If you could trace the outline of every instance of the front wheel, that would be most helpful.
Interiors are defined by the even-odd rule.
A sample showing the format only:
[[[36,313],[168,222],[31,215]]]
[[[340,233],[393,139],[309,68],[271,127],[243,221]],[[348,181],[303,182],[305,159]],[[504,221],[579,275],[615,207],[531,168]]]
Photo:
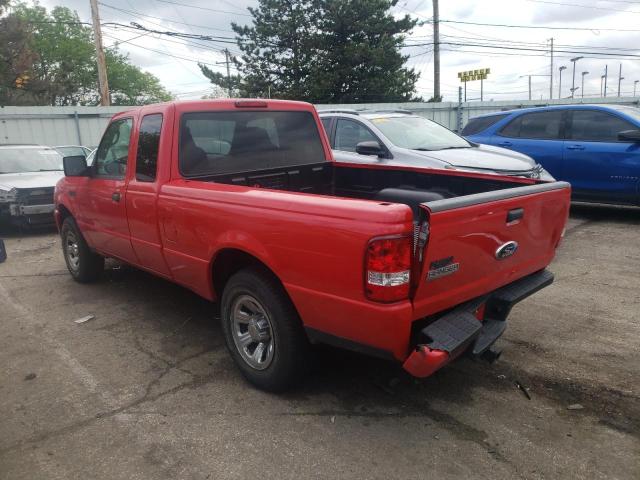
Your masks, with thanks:
[[[69,217],[64,220],[61,230],[62,247],[64,256],[69,272],[75,280],[81,283],[87,283],[96,280],[100,276],[104,269],[104,258],[92,251],[86,242],[73,218]]]
[[[259,388],[270,391],[283,391],[301,379],[306,372],[309,364],[310,346],[300,320],[294,307],[280,283],[267,271],[252,268],[239,271],[230,278],[225,287],[221,301],[221,318],[226,344],[235,362],[247,380]]]

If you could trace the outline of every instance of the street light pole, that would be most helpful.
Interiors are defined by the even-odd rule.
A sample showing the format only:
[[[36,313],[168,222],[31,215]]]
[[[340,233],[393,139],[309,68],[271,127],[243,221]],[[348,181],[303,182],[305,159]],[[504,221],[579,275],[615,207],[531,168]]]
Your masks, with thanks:
[[[587,71],[583,71],[581,75],[582,75],[581,84],[581,97],[584,98],[584,78],[589,72]]]
[[[575,57],[569,60],[573,63],[573,75],[571,93],[571,98],[574,98],[574,93],[576,89],[575,86],[575,74],[576,62],[585,57],[579,56],[580,57]]]
[[[565,66],[560,66],[559,69],[559,91],[558,98],[561,99],[562,97],[561,93],[562,87],[562,72],[564,69],[565,71],[567,67]]]
[[[639,80],[635,80],[634,82],[634,86],[633,95],[635,98],[636,94],[636,89],[637,85],[639,82]]]
[[[621,95],[621,81],[625,78],[623,77],[622,76],[622,64],[620,64],[619,68],[619,72],[618,91],[618,97],[622,96]]]

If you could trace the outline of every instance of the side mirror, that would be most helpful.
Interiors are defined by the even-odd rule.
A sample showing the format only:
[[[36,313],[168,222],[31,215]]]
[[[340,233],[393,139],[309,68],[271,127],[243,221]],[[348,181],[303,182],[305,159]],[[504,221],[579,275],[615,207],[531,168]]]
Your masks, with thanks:
[[[618,139],[622,141],[625,141],[640,142],[640,129],[638,130],[629,130],[623,131],[618,133]]]
[[[384,157],[386,154],[386,152],[377,141],[366,141],[356,144],[356,153],[363,155],[374,155],[380,157]]]
[[[82,177],[89,176],[90,170],[87,165],[86,157],[82,155],[78,155],[74,156],[68,156],[63,158],[63,163],[65,176],[74,177]]]

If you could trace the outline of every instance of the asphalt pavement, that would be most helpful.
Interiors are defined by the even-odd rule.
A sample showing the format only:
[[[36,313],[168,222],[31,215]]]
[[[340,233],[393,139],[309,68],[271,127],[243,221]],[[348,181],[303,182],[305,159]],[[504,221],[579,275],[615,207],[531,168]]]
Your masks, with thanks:
[[[507,331],[498,344],[504,355],[493,365],[464,358],[425,380],[412,379],[397,365],[330,348],[320,349],[316,369],[298,389],[283,395],[266,394],[251,387],[242,378],[227,354],[214,306],[189,291],[139,271],[109,263],[102,281],[91,285],[76,284],[67,273],[56,232],[4,232],[8,258],[0,267],[0,479],[299,479],[303,478],[360,479],[476,478],[497,479],[639,479],[640,475],[640,209],[574,205],[567,233],[551,269],[557,276],[554,284],[513,308]],[[82,324],[73,321],[88,315],[94,316]]]

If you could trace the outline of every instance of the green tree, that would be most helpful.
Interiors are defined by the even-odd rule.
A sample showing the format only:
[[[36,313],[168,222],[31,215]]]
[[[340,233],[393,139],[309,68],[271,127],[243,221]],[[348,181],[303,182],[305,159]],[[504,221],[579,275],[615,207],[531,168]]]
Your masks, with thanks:
[[[0,105],[5,105],[11,103],[13,98],[24,96],[24,87],[32,76],[31,65],[37,57],[36,53],[31,49],[31,36],[24,22],[15,16],[11,15],[4,16],[10,0],[0,0]]]
[[[97,67],[92,28],[79,20],[78,14],[65,7],[54,7],[50,13],[43,7],[37,4],[29,6],[24,3],[17,3],[8,17],[19,23],[26,35],[28,48],[33,52],[29,69],[29,78],[17,94],[8,100],[15,105],[95,105],[99,103],[99,96],[97,88]],[[127,56],[115,49],[107,49],[106,54],[111,96],[114,104],[129,105],[152,103],[172,98],[161,85],[157,78],[129,63]]]
[[[400,52],[406,35],[418,23],[407,15],[397,19],[388,11],[397,1],[383,0],[324,0],[322,4],[322,13],[319,25],[321,42],[321,54],[314,63],[312,69],[314,81],[311,97],[318,98],[327,103],[399,102],[412,100],[419,74],[403,66],[409,57]]]
[[[232,79],[232,84],[241,96],[266,96],[270,89],[272,97],[306,100],[318,103],[394,102],[416,100],[413,95],[419,74],[403,66],[408,58],[399,51],[406,35],[418,22],[407,16],[396,19],[389,10],[398,0],[260,0],[257,8],[248,8],[254,19],[251,26],[231,25],[237,36],[237,43],[243,55],[235,62],[240,74]],[[201,65],[201,70],[215,85],[226,86],[226,77]]]

